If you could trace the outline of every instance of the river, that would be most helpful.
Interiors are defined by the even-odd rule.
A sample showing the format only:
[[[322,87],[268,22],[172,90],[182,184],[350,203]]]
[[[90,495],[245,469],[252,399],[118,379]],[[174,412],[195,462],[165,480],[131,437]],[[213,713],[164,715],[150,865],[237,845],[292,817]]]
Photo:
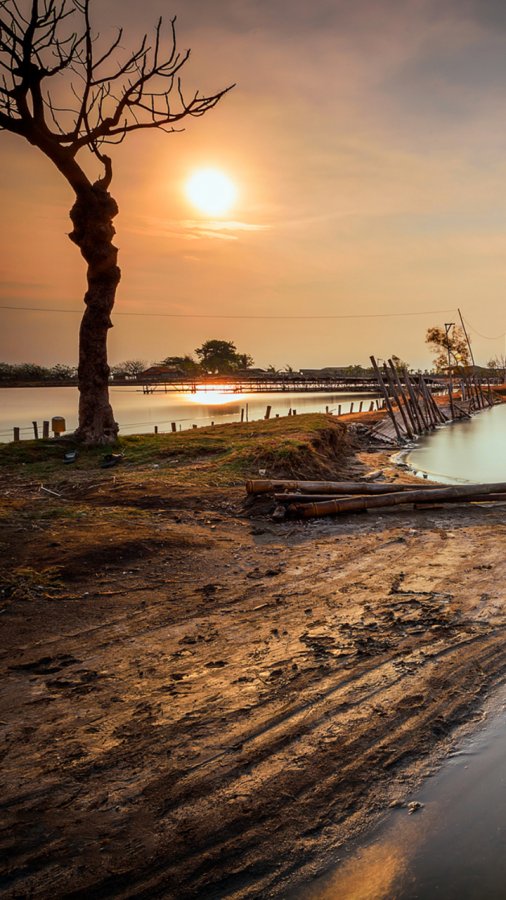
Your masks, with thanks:
[[[410,451],[405,458],[409,466],[426,473],[435,480],[450,483],[458,481],[471,482],[506,482],[506,403],[481,412],[470,419],[441,427],[434,433],[419,439],[416,448]]]
[[[152,432],[156,424],[160,432],[169,431],[174,421],[178,430],[192,428],[193,424],[200,426],[240,421],[242,412],[250,421],[264,417],[267,405],[271,406],[271,416],[286,416],[291,408],[301,413],[330,411],[337,414],[340,406],[342,414],[348,412],[352,403],[357,411],[362,400],[364,409],[368,408],[375,394],[292,393],[232,394],[213,390],[191,393],[156,393],[145,395],[139,389],[124,387],[110,387],[111,402],[122,434]],[[68,432],[77,427],[78,390],[72,387],[36,388],[0,388],[0,442],[7,442],[13,439],[13,426],[20,427],[22,440],[33,437],[32,421],[38,421],[40,434],[43,421],[59,415],[65,419]]]

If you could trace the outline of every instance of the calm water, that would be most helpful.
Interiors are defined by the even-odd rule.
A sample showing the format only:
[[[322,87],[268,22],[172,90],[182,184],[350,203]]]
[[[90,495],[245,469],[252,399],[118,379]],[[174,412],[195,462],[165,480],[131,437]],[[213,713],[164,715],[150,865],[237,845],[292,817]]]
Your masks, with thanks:
[[[271,416],[288,414],[290,407],[299,413],[325,411],[326,406],[337,415],[339,404],[343,413],[348,412],[352,401],[357,411],[361,400],[367,410],[374,394],[363,395],[290,393],[229,395],[201,392],[195,395],[179,393],[160,393],[145,395],[133,388],[113,387],[110,391],[112,405],[122,434],[152,432],[155,424],[161,432],[170,430],[171,422],[176,422],[178,429],[189,429],[195,424],[200,426],[240,421],[242,408],[250,421],[263,418],[268,404],[272,407]],[[33,437],[32,421],[38,421],[40,434],[43,420],[50,420],[54,416],[64,416],[68,432],[77,427],[78,393],[76,387],[56,388],[0,388],[0,443],[12,440],[14,426],[20,427],[22,440]]]
[[[479,734],[467,740],[459,750],[451,756],[437,775],[427,780],[422,790],[411,797],[425,805],[411,816],[406,808],[392,811],[364,846],[344,852],[334,871],[306,886],[295,895],[299,900],[429,900],[503,900],[506,896],[506,690],[504,686],[498,696],[499,708]]]
[[[469,420],[440,428],[434,433],[420,440],[416,449],[410,452],[406,458],[408,464],[414,468],[428,473],[437,480],[446,481],[506,482],[506,403],[481,412]]]

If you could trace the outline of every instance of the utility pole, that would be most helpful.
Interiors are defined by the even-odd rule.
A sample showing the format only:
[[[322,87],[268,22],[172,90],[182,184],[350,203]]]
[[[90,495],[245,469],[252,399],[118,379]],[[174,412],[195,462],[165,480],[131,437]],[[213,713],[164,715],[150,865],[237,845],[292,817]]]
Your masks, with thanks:
[[[448,373],[449,377],[448,386],[448,391],[449,403],[452,421],[455,417],[454,410],[452,388],[453,388],[452,381],[451,360],[450,349],[450,339],[449,334],[452,327],[454,327],[455,323],[445,323],[445,335],[447,347],[448,359]]]

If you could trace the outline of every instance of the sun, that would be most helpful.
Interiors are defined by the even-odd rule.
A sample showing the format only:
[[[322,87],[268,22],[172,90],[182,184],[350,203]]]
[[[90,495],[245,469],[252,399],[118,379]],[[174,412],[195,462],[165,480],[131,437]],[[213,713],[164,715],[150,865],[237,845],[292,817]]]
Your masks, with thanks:
[[[232,206],[235,200],[237,192],[234,184],[224,173],[216,169],[207,168],[198,170],[190,177],[185,186],[186,194],[191,203],[204,213],[211,215],[220,215],[227,212]]]

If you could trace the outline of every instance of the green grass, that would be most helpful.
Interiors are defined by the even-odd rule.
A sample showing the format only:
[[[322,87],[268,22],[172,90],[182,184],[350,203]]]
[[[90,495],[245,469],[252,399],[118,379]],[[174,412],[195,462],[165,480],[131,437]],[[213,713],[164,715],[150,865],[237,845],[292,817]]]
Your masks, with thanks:
[[[63,454],[74,447],[71,442],[45,441],[25,441],[0,446],[0,474],[26,478],[44,478],[48,484],[57,480],[78,480],[80,474],[94,474],[105,479],[117,474],[155,467],[184,475],[186,470],[204,469],[223,481],[257,474],[259,469],[266,469],[269,474],[285,473],[291,476],[313,469],[317,471],[339,461],[338,456],[346,453],[345,427],[323,414],[309,414],[291,417],[194,429],[178,433],[129,435],[120,437],[116,446],[87,449],[78,447],[78,458],[74,464],[64,464]],[[104,455],[111,451],[125,454],[122,463],[112,469],[102,470],[100,465]]]

